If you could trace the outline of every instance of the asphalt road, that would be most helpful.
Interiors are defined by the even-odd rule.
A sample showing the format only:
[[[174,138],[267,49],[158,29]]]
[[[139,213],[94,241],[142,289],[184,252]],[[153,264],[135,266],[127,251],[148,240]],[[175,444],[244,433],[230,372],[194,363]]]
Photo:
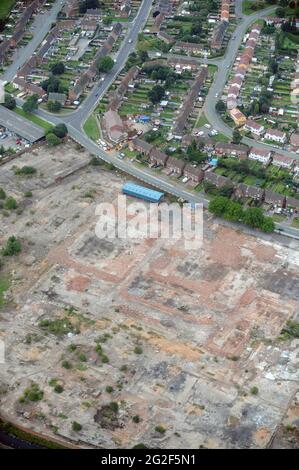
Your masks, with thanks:
[[[11,65],[6,69],[4,73],[1,77],[1,80],[10,82],[16,74],[18,69],[24,65],[37,49],[48,33],[52,25],[56,20],[58,12],[60,11],[64,3],[64,0],[56,0],[53,5],[50,11],[46,10],[46,12],[42,14],[38,14],[35,18],[30,29],[33,35],[32,40],[24,47],[17,49],[13,57],[13,61]]]

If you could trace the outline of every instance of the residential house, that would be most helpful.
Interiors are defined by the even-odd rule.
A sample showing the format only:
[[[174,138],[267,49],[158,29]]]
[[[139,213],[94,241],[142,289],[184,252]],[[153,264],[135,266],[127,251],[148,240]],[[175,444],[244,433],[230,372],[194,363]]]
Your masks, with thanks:
[[[298,212],[299,214],[299,199],[292,197],[287,197],[286,200],[286,207],[293,208],[297,214]]]
[[[65,5],[62,10],[67,18],[74,17],[78,15],[79,7],[79,0],[66,0]]]
[[[136,66],[132,66],[122,80],[116,91],[112,93],[112,98],[109,102],[107,108],[114,109],[112,110],[117,110],[121,103],[128,89],[130,82],[136,78],[139,72],[139,68]]]
[[[120,9],[120,16],[123,17],[128,18],[130,16],[131,12],[131,4],[130,0],[126,0],[121,4]]]
[[[228,22],[224,20],[217,25],[216,26],[213,32],[211,43],[211,49],[215,51],[219,51],[222,47],[226,31],[228,26]]]
[[[123,122],[118,113],[112,110],[109,110],[104,113],[103,118],[103,124],[106,131],[110,140],[115,143],[119,143],[121,141],[125,139],[126,135],[124,127]]]
[[[183,147],[187,147],[192,144],[193,140],[194,141],[198,144],[203,146],[203,150],[207,152],[212,152],[214,149],[214,142],[211,138],[202,136],[196,136],[188,134],[182,137],[182,145]]]
[[[294,163],[294,159],[286,155],[283,155],[276,153],[275,152],[272,158],[272,164],[279,167],[289,169],[291,169]]]
[[[188,53],[188,54],[192,53],[195,54],[199,54],[203,51],[203,47],[202,45],[197,43],[193,43],[177,41],[173,47],[173,50],[177,51],[181,51],[182,50]]]
[[[244,127],[245,129],[258,136],[260,136],[264,134],[265,130],[264,126],[260,124],[259,124],[253,120],[249,119],[248,118]]]
[[[217,142],[215,146],[215,153],[218,155],[223,156],[223,155],[236,157],[241,158],[246,158],[248,154],[248,150],[249,150],[247,146],[242,144],[238,144],[222,142]]]
[[[278,206],[282,208],[285,208],[286,202],[286,197],[278,193],[270,191],[271,190],[265,189],[264,200],[265,203],[270,205],[273,206]]]
[[[190,58],[186,57],[172,57],[168,59],[167,64],[168,65],[175,68],[175,69],[179,71],[188,70],[194,71],[192,70],[197,70],[199,67],[198,61],[195,59]]]
[[[206,171],[204,175],[204,181],[209,183],[213,185],[217,188],[228,187],[232,187],[233,185],[233,181],[228,178],[217,174],[212,171]]]
[[[231,117],[236,125],[237,126],[243,126],[246,122],[247,119],[245,115],[237,108],[234,108],[229,111]]]
[[[158,31],[157,36],[160,39],[167,44],[172,44],[170,43],[174,42],[174,38],[170,35],[163,31]]]
[[[13,82],[13,85],[20,90],[26,93],[31,94],[36,94],[41,98],[45,96],[46,94],[45,90],[39,86],[33,83],[29,82],[27,82],[24,78],[18,77],[16,77]]]
[[[229,22],[230,10],[230,0],[222,0],[221,5],[220,17],[221,21],[228,22]]]
[[[182,176],[184,168],[186,164],[187,163],[183,161],[173,157],[169,157],[167,160],[166,166],[171,172],[176,174],[178,177]]]
[[[169,158],[168,155],[158,149],[154,147],[153,147],[150,153],[150,163],[155,165],[159,165],[160,166],[165,167]]]
[[[203,179],[204,177],[204,173],[199,167],[195,167],[190,164],[187,164],[184,169],[183,174],[184,176],[189,178],[192,182],[196,183],[200,183]]]
[[[248,157],[249,159],[258,161],[264,164],[268,164],[270,160],[271,152],[267,150],[264,150],[252,147],[249,153]]]
[[[281,143],[284,143],[286,140],[286,133],[276,129],[271,129],[271,128],[266,130],[264,137],[269,140]]]
[[[239,183],[236,188],[235,191],[235,196],[240,199],[252,199],[259,202],[262,202],[264,198],[264,189],[253,186],[250,186],[243,183]]]
[[[153,145],[149,143],[144,140],[137,138],[136,138],[132,141],[133,147],[133,149],[136,150],[136,151],[148,156],[150,155],[152,148],[153,150]]]
[[[291,136],[290,139],[290,143],[295,150],[298,150],[299,148],[299,133],[294,132]]]
[[[153,26],[151,28],[150,32],[153,34],[157,34],[160,30],[163,22],[165,18],[165,15],[162,13],[160,13],[155,17]]]
[[[190,114],[193,109],[197,99],[198,99],[198,94],[202,86],[208,75],[208,68],[203,65],[200,70],[193,83],[189,91],[177,118],[174,124],[173,133],[174,137],[178,138],[182,137],[185,128]]]

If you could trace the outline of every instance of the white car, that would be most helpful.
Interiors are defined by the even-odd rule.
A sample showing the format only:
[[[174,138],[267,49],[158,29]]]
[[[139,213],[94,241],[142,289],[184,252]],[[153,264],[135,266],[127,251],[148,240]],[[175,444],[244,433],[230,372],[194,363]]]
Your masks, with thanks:
[[[130,40],[127,42],[132,43],[132,39],[128,39]]]

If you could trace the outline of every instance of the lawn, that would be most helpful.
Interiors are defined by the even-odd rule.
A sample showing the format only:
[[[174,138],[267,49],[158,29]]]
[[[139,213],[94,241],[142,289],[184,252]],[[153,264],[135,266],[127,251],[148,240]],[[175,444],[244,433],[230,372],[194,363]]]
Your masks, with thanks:
[[[196,127],[200,127],[204,126],[204,125],[209,123],[209,122],[203,113],[199,118],[196,123]]]
[[[10,286],[10,282],[9,278],[3,275],[1,275],[0,278],[0,308],[4,306],[5,305],[4,292],[8,290]]]
[[[15,112],[21,116],[42,127],[46,130],[49,130],[53,128],[53,125],[37,116],[35,114],[25,113],[22,108],[17,107],[14,109],[14,113]]]
[[[0,19],[2,20],[6,18],[9,14],[13,6],[16,2],[16,0],[1,0],[0,5]]]
[[[100,134],[96,118],[94,114],[92,114],[86,121],[83,128],[88,137],[95,141],[96,141],[100,138]]]

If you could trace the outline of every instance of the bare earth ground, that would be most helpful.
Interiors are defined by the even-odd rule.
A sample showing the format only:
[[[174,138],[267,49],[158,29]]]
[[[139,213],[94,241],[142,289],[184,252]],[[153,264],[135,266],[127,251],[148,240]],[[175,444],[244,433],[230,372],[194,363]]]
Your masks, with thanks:
[[[90,157],[69,143],[57,150],[43,149],[0,167],[0,187],[17,198],[23,210],[21,214],[0,215],[0,245],[13,233],[22,240],[23,249],[19,257],[5,260],[4,273],[12,272],[12,285],[7,297],[7,303],[0,312],[0,334],[6,346],[6,362],[1,366],[1,412],[6,416],[44,434],[60,436],[90,446],[127,448],[142,442],[150,447],[169,448],[233,448],[298,447],[298,339],[279,341],[278,337],[287,319],[298,318],[299,294],[299,245],[292,240],[281,246],[277,241],[265,240],[217,224],[207,217],[204,229],[204,245],[202,251],[186,250],[181,243],[162,240],[99,240],[95,235],[95,207],[100,202],[114,202],[120,192],[124,177],[98,167],[85,167]],[[61,336],[48,333],[38,325],[41,320],[67,319],[81,332]],[[18,400],[32,380],[44,391],[43,400],[25,405]],[[15,165],[31,165],[38,169],[37,177],[25,178],[16,177],[11,168]],[[48,381],[54,378],[64,387],[63,393],[56,393]],[[119,412],[107,411],[110,401],[118,402]],[[82,430],[78,432],[72,430],[72,421],[81,422]],[[32,190],[33,198],[22,197],[26,190]],[[61,366],[65,359],[72,365],[70,370]],[[96,351],[96,340],[102,346],[102,355]],[[155,426],[163,426],[164,434],[155,430]],[[141,417],[138,424],[131,419],[134,415]],[[73,352],[69,347],[72,343],[78,347]],[[106,392],[107,386],[113,387],[113,393]],[[258,393],[252,394],[252,387],[257,387]],[[109,362],[101,361],[104,354]]]

